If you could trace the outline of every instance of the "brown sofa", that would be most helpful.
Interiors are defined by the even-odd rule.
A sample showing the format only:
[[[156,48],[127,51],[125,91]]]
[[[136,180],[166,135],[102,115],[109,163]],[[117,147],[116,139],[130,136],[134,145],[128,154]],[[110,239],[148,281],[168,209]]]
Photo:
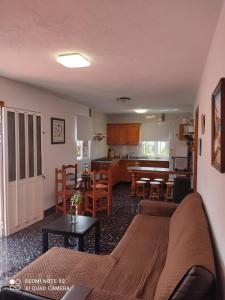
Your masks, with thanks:
[[[215,271],[213,254],[209,230],[200,195],[196,193],[187,196],[179,206],[175,204],[145,200],[141,201],[139,207],[139,214],[135,217],[121,241],[110,255],[102,256],[78,252],[62,248],[53,248],[21,271],[13,278],[20,280],[22,289],[18,291],[5,287],[2,291],[2,299],[46,299],[81,300],[85,299],[90,300],[130,300],[134,299],[163,300],[184,300],[188,299],[195,300],[215,299]],[[43,285],[42,279],[57,279],[56,286],[63,286],[70,288],[68,292],[62,287],[62,291],[55,289],[53,284],[45,284],[46,290],[33,290],[39,285]],[[29,279],[39,279],[41,283],[26,283]]]

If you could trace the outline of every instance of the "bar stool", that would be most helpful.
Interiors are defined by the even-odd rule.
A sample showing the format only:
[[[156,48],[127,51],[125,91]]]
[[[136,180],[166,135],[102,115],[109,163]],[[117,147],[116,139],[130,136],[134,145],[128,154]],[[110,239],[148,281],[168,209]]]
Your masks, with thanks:
[[[174,182],[166,182],[166,201],[172,200],[173,196],[173,194]]]
[[[145,199],[145,188],[146,182],[144,181],[139,180],[137,181],[136,182],[136,195],[137,197],[141,197],[141,198]]]
[[[150,200],[160,200],[161,188],[161,183],[156,181],[151,181],[150,184],[151,189],[150,194]]]
[[[149,178],[140,178],[140,181],[144,181],[145,183],[145,184],[147,195],[150,195],[150,183],[151,179]]]
[[[163,190],[165,182],[166,181],[162,178],[155,178],[154,180],[155,182],[159,182],[160,184],[160,196],[163,200]]]

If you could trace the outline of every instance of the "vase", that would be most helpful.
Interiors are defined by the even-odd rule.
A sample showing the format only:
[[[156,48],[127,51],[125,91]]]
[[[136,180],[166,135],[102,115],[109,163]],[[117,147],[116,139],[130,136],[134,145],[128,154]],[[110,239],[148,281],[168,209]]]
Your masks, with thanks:
[[[78,206],[76,205],[71,204],[70,209],[71,223],[74,224],[78,222]]]

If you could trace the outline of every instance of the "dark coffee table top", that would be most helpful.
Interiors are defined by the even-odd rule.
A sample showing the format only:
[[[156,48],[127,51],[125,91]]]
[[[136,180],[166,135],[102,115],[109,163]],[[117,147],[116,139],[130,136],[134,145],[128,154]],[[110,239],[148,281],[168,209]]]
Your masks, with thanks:
[[[87,232],[99,222],[99,220],[100,219],[86,216],[78,216],[77,219],[78,222],[74,224],[75,223],[71,223],[71,216],[69,215],[65,215],[56,219],[48,224],[44,225],[42,229],[43,232],[55,233],[56,234],[73,235],[77,236],[86,234]]]

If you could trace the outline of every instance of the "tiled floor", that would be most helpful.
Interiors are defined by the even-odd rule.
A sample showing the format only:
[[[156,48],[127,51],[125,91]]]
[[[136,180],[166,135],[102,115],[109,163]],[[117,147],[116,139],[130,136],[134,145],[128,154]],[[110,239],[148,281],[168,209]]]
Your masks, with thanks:
[[[2,286],[5,281],[39,256],[41,255],[42,247],[42,239],[41,230],[43,225],[58,217],[53,211],[48,212],[43,220],[19,232],[14,234],[7,238],[0,239],[0,286]],[[134,216],[137,212],[138,201],[135,199],[129,196],[130,192],[130,186],[127,184],[118,184],[113,190],[113,214],[111,218],[108,218],[104,212],[97,216],[100,218],[101,230],[101,239],[100,243],[101,247],[101,254],[109,254],[123,235]],[[86,252],[94,252],[94,233],[90,232],[85,241]],[[49,247],[53,246],[63,246],[63,240],[61,236],[50,235],[49,242]],[[77,249],[77,240],[73,237],[70,241],[71,247]]]

